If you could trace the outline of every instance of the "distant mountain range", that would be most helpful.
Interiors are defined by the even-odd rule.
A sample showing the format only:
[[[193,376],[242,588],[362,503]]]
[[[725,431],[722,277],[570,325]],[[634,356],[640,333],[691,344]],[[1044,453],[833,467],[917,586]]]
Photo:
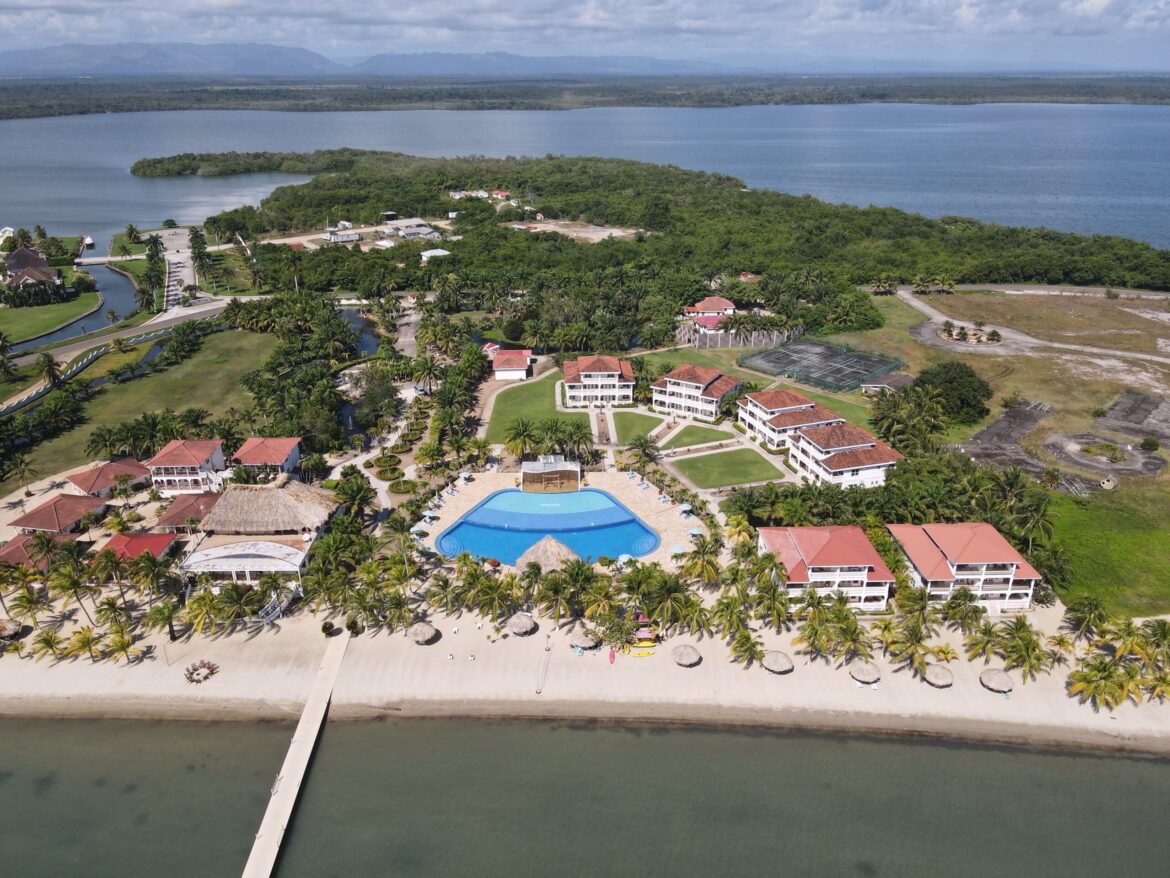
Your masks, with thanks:
[[[0,75],[53,76],[231,75],[240,76],[297,76],[352,75],[404,77],[466,76],[481,77],[538,77],[564,75],[693,75],[744,72],[708,63],[636,57],[602,56],[531,57],[499,52],[479,54],[438,53],[380,54],[353,65],[340,64],[308,49],[262,44],[125,43],[104,45],[71,44],[37,49],[19,49],[0,52]]]

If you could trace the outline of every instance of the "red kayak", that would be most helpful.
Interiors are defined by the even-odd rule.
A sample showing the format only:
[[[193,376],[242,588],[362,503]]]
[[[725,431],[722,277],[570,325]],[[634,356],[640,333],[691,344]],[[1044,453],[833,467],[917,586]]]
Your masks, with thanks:
[[[612,646],[609,653],[609,661],[612,665],[615,661],[616,655],[615,651]]]

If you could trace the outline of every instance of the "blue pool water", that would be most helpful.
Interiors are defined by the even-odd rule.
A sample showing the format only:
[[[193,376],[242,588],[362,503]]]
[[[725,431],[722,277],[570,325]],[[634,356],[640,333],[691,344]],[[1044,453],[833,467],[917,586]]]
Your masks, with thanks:
[[[622,504],[606,492],[594,489],[552,494],[528,493],[513,488],[492,493],[438,537],[437,547],[444,555],[455,556],[465,551],[475,556],[492,558],[511,565],[531,546],[547,535],[552,535],[584,559],[595,560],[601,556],[615,558],[623,554],[642,556],[658,548],[659,536]]]

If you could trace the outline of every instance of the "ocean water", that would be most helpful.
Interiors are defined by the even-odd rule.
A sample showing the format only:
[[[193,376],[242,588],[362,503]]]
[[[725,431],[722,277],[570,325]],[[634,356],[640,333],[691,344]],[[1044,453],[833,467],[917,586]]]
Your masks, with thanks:
[[[255,203],[276,186],[304,179],[273,174],[228,178],[139,179],[128,174],[136,159],[185,152],[240,150],[302,150],[346,146],[392,150],[431,156],[568,154],[614,156],[732,174],[748,184],[850,204],[894,206],[932,216],[955,214],[1003,223],[1128,236],[1170,248],[1170,106],[1004,105],[948,106],[865,104],[723,108],[612,108],[566,111],[447,111],[292,113],[241,111],[150,112],[0,121],[0,226],[43,224],[54,233],[89,233],[104,250],[112,233],[131,221],[148,228],[169,217],[186,223],[243,203]]]

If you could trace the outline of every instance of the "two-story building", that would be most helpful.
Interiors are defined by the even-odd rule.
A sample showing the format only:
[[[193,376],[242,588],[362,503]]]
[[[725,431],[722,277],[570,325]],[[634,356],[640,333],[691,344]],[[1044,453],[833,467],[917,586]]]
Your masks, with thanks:
[[[845,423],[838,415],[801,394],[791,390],[781,389],[749,393],[737,402],[737,420],[749,437],[772,448],[778,449],[787,447],[791,436],[801,429]]]
[[[631,363],[613,356],[596,355],[567,360],[562,364],[566,406],[575,407],[594,405],[630,405],[634,400],[635,377]]]
[[[722,296],[708,296],[697,303],[684,308],[684,318],[690,320],[695,330],[700,333],[707,334],[721,332],[722,323],[726,318],[735,314],[736,310],[734,303]]]
[[[788,439],[789,460],[799,475],[811,482],[833,484],[842,487],[874,487],[884,484],[888,470],[903,456],[861,428],[845,423],[796,430]]]
[[[907,560],[910,578],[916,586],[926,588],[932,601],[946,601],[960,587],[968,588],[979,603],[990,611],[999,613],[1028,610],[1035,588],[1041,581],[1041,575],[992,525],[980,522],[917,525],[907,524],[888,525],[887,529],[900,543]]]
[[[685,364],[677,367],[652,385],[652,404],[655,410],[679,417],[713,421],[717,419],[722,399],[737,389],[741,383],[739,379],[712,368]]]
[[[232,458],[233,463],[256,473],[261,479],[266,480],[280,473],[291,474],[300,460],[299,437],[258,437],[254,436],[247,439]]]
[[[851,525],[816,527],[765,527],[758,529],[760,554],[772,553],[785,566],[788,592],[794,599],[810,587],[824,597],[841,591],[854,609],[880,611],[886,607],[894,582],[894,576],[860,527]]]
[[[221,490],[226,468],[221,440],[184,440],[176,439],[170,441],[152,458],[144,464],[150,469],[153,487],[166,497],[178,494],[214,492]]]

